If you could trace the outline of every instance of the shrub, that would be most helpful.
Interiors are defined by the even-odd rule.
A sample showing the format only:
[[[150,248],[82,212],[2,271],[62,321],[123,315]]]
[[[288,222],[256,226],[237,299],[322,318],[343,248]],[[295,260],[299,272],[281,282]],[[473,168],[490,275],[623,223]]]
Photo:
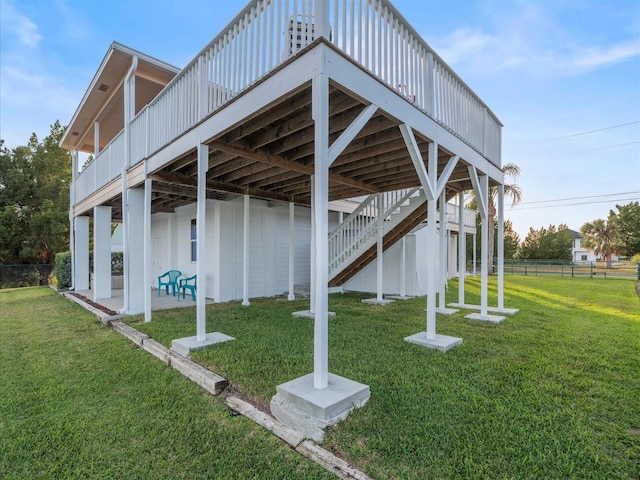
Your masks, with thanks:
[[[55,267],[54,272],[57,279],[59,289],[64,290],[69,289],[71,285],[71,252],[63,252],[55,255]]]

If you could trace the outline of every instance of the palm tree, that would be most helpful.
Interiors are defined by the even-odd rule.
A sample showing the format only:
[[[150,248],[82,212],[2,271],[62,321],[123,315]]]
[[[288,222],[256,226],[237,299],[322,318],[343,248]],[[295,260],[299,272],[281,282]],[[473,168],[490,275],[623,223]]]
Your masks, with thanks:
[[[494,258],[493,254],[494,250],[494,245],[495,225],[497,213],[496,201],[499,189],[497,185],[489,187],[488,197],[487,201],[488,207],[488,248],[487,257],[488,265],[492,265]],[[519,203],[522,195],[520,187],[516,184],[508,184],[504,183],[504,190],[505,196],[511,197],[512,201],[511,205],[512,207]],[[505,176],[512,177],[515,181],[520,173],[520,169],[515,163],[508,163],[503,166],[502,170]],[[473,199],[475,202],[475,192],[473,192]]]
[[[617,253],[619,245],[617,245],[617,232],[615,223],[610,217],[609,221],[599,219],[584,224],[581,228],[581,234],[584,240],[582,244],[587,248],[592,249],[596,255],[601,255],[606,263],[606,268],[612,268],[612,254]]]

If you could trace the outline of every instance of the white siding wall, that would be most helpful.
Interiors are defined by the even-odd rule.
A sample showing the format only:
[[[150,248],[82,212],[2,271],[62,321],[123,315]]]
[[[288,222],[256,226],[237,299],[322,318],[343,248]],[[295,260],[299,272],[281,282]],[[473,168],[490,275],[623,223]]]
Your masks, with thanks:
[[[409,296],[426,295],[426,284],[420,282],[420,278],[426,279],[426,267],[421,274],[416,267],[416,258],[419,248],[418,235],[410,234],[406,236],[405,247],[406,261],[405,274],[405,294]],[[401,278],[402,245],[399,241],[385,252],[383,258],[383,294],[387,295],[400,294]],[[377,263],[375,260],[344,284],[344,290],[367,292],[376,292],[377,284]]]

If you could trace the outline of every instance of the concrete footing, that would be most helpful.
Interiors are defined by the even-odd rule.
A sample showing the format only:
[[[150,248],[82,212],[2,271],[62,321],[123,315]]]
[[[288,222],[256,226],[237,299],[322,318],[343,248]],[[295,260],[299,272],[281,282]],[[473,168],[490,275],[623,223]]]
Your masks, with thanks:
[[[315,313],[313,313],[309,310],[305,310],[301,311],[296,311],[291,314],[295,317],[299,317],[306,318],[315,319]],[[326,313],[329,315],[327,316],[331,317],[335,316],[335,312],[330,311]]]
[[[369,299],[364,299],[363,298],[362,303],[375,305],[379,305],[383,306],[388,304],[393,303],[394,300],[386,298],[381,299],[375,298],[371,298]]]
[[[287,426],[301,433],[306,437],[318,442],[322,442],[324,438],[324,429],[346,418],[351,411],[364,405],[370,397],[370,391],[369,386],[334,374],[328,373],[328,388],[316,389],[313,385],[313,374],[306,375],[277,386],[277,392],[271,401],[271,411],[275,418]]]
[[[436,308],[436,313],[439,313],[447,316],[452,315],[458,312],[459,311],[455,309],[445,308]]]
[[[226,341],[235,340],[235,338],[219,332],[207,333],[204,340],[200,341],[197,340],[197,336],[188,337],[172,340],[172,344],[171,349],[184,356],[188,356],[189,352],[196,350],[200,350],[217,343],[221,343]]]
[[[415,297],[411,296],[393,295],[392,295],[385,297],[385,298],[393,300],[402,300],[400,301],[412,299]]]
[[[487,312],[497,313],[505,315],[513,315],[518,313],[520,309],[491,307],[487,307]],[[480,305],[470,304],[451,303],[447,306],[458,308],[461,308],[475,310],[481,310],[482,307]]]
[[[465,316],[465,318],[473,320],[482,321],[498,324],[504,321],[507,318],[503,316],[491,315],[483,315],[480,313],[475,313]]]
[[[404,338],[405,341],[411,343],[445,352],[454,347],[463,343],[462,338],[453,337],[445,335],[436,334],[435,339],[431,339],[427,338],[427,332],[423,331]]]

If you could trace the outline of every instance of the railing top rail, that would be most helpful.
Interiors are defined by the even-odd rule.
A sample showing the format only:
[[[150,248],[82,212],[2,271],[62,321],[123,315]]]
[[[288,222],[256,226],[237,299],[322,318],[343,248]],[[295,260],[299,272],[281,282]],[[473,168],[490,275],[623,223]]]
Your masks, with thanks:
[[[461,79],[442,57],[439,56],[435,51],[411,25],[397,9],[393,5],[390,0],[366,0],[375,6],[375,2],[378,2],[389,10],[403,25],[434,57],[434,59],[444,66],[449,73],[466,89],[472,94],[481,105],[487,109],[487,113],[491,115],[494,119],[501,127],[504,126],[490,109],[464,80]]]

